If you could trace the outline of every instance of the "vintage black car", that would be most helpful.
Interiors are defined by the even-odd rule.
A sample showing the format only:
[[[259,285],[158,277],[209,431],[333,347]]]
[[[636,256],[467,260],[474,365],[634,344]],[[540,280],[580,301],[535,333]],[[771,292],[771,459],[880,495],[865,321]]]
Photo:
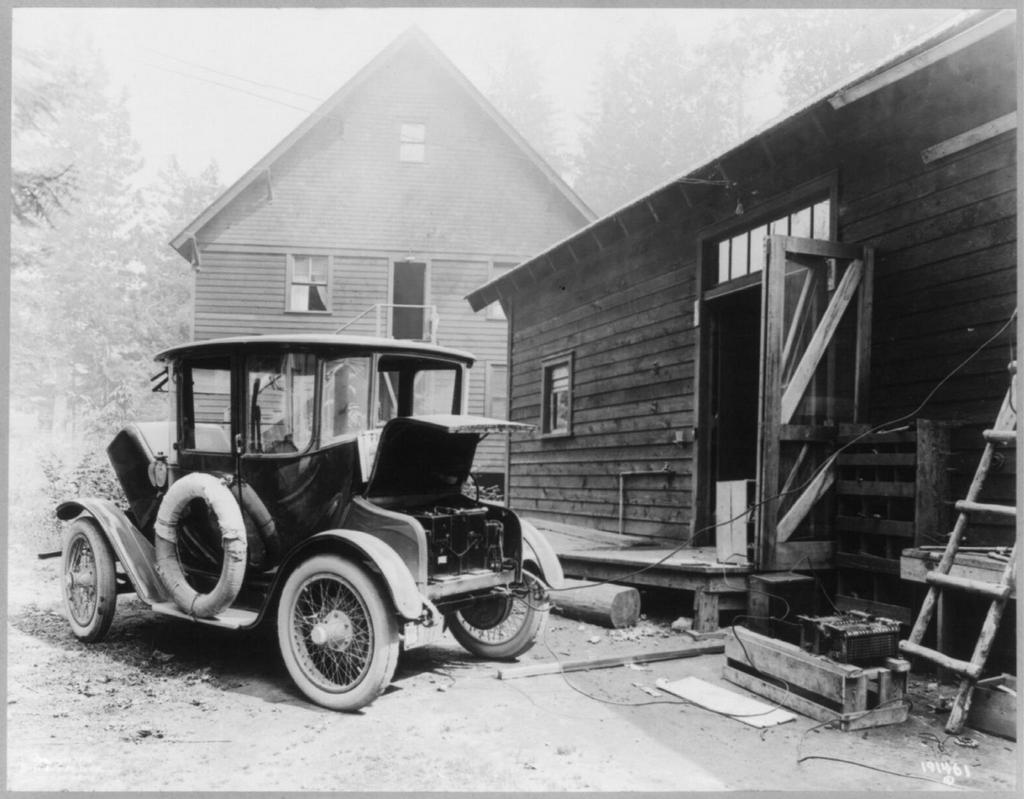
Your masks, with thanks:
[[[374,700],[391,681],[400,651],[437,640],[447,627],[468,651],[485,658],[512,659],[532,647],[547,615],[547,588],[562,586],[562,573],[553,549],[537,529],[500,504],[483,502],[466,488],[477,445],[485,435],[530,429],[507,421],[463,415],[471,354],[417,342],[333,335],[276,335],[218,339],[176,346],[156,356],[165,366],[156,379],[170,399],[169,422],[130,423],[114,437],[107,451],[129,503],[125,510],[107,500],[82,498],[60,504],[56,514],[69,523],[62,550],[64,599],[71,628],[82,641],[100,640],[111,626],[118,593],[134,592],[157,613],[220,627],[247,629],[266,621],[275,623],[281,655],[298,688],[315,703],[337,710],[355,710]]]

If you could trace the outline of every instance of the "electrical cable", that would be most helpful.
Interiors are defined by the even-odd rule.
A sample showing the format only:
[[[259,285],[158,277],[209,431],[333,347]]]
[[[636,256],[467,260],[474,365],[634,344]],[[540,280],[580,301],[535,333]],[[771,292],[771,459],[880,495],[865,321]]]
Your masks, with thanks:
[[[954,376],[973,360],[1007,330],[1017,316],[1016,308],[1008,319],[987,339],[936,383],[920,403],[909,413],[891,419],[869,428],[839,447],[824,460],[802,484],[764,499],[729,519],[707,525],[694,533],[690,540],[696,539],[701,534],[722,527],[747,516],[767,504],[804,491],[822,472],[829,468],[840,454],[866,437],[872,435],[888,435],[899,431],[885,428],[901,424],[917,416],[940,389]],[[622,582],[659,566],[690,546],[686,543],[680,545],[658,560],[615,578],[614,582]],[[558,590],[570,591],[612,583],[612,579],[590,582]],[[808,556],[804,556],[808,558],[808,567],[812,567]]]

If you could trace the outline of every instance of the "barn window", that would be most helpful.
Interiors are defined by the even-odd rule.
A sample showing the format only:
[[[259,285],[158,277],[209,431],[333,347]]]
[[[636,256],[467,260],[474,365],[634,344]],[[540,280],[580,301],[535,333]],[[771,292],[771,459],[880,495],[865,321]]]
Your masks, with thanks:
[[[831,239],[831,214],[830,201],[826,199],[817,203],[805,206],[771,220],[732,234],[717,243],[717,283],[723,283],[760,272],[765,266],[765,241],[768,235],[778,234],[804,238]]]
[[[572,434],[572,382],[573,360],[572,352],[544,359],[542,363],[542,396],[541,429],[543,436],[568,436]]]
[[[295,312],[328,312],[329,257],[325,255],[291,255],[289,259],[289,281],[288,310]]]
[[[421,123],[405,123],[401,125],[400,138],[399,160],[403,162],[421,163],[425,161],[425,125]]]
[[[517,265],[514,263],[508,263],[494,262],[491,266],[489,280],[493,280],[502,276],[512,270]],[[506,320],[506,316],[500,301],[496,301],[487,307],[487,319],[496,320]]]

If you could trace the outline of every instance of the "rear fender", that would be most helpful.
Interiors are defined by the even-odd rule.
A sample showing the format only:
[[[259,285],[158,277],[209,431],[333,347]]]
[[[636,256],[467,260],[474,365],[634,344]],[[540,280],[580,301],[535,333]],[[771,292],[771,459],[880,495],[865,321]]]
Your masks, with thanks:
[[[534,560],[541,572],[540,576],[551,589],[560,589],[564,587],[564,575],[560,562],[554,549],[546,537],[531,522],[519,517],[524,546],[523,557],[524,561]]]
[[[279,573],[283,575],[291,571],[293,566],[314,554],[325,552],[336,552],[371,564],[380,573],[394,607],[399,615],[406,620],[417,620],[423,616],[426,603],[409,568],[393,548],[369,534],[351,530],[335,529],[319,533],[306,540],[300,548],[291,554]]]
[[[149,605],[167,601],[170,597],[155,570],[155,551],[153,546],[133,524],[122,510],[109,500],[97,498],[87,498],[60,503],[56,512],[59,519],[69,521],[82,517],[92,519],[104,534],[129,577],[139,597]]]

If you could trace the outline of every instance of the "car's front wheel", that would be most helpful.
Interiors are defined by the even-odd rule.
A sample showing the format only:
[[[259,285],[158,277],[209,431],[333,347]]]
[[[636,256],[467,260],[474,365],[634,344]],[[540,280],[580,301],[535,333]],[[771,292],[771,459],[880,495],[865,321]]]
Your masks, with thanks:
[[[472,654],[489,659],[508,659],[516,657],[530,649],[543,629],[549,611],[544,586],[533,574],[523,571],[524,581],[507,594],[488,597],[447,617],[451,631],[458,642]]]
[[[64,540],[62,552],[63,601],[69,623],[74,635],[84,642],[100,641],[108,630],[115,614],[117,593],[114,555],[108,542],[95,523],[88,519],[80,518],[72,522]]]
[[[399,648],[398,621],[374,582],[361,567],[338,556],[320,555],[303,562],[289,576],[282,590],[277,613],[278,642],[284,662],[297,687],[313,702],[333,710],[354,711],[372,702],[389,684],[396,668]]]

